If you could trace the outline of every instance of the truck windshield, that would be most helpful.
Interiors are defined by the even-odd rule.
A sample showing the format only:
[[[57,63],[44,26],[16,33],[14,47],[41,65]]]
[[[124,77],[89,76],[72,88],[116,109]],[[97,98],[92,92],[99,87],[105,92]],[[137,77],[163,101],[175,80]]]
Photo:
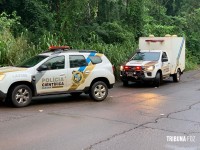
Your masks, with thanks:
[[[131,59],[131,60],[135,60],[150,61],[158,61],[160,56],[160,52],[139,52],[135,54]]]
[[[49,56],[39,55],[37,56],[35,56],[31,58],[19,65],[16,67],[23,67],[28,68],[32,67],[36,65],[43,60]]]

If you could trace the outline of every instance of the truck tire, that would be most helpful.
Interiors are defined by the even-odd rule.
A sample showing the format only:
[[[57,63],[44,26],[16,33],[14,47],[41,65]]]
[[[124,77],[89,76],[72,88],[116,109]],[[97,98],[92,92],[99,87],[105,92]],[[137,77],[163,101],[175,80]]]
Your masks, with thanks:
[[[91,86],[89,95],[90,95],[91,98],[95,101],[102,101],[107,97],[108,93],[108,88],[106,84],[102,81],[98,81],[96,82]]]
[[[128,86],[128,81],[123,81],[123,86]]]
[[[12,102],[15,107],[24,107],[30,104],[30,103],[32,99],[32,92],[30,88],[26,85],[16,85],[18,86],[14,86],[11,90],[11,93],[10,98]]]
[[[173,75],[173,81],[175,82],[179,82],[180,81],[181,73],[180,69],[178,69],[176,74]]]
[[[161,73],[159,72],[157,72],[154,80],[153,84],[155,87],[159,87],[161,82]]]

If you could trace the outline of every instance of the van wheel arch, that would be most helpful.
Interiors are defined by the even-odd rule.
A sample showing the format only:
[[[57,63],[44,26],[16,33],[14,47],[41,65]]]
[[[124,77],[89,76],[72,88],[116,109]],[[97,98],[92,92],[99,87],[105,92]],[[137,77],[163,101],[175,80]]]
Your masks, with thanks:
[[[111,87],[108,79],[104,77],[98,77],[100,78],[96,78],[91,82],[90,87],[91,88],[94,83],[100,81],[104,82],[107,86],[109,89]]]
[[[13,103],[12,98],[13,93],[12,93],[15,88],[20,86],[21,85],[23,86],[21,87],[22,89],[25,85],[26,89],[30,89],[31,95],[31,100],[32,98],[32,97],[36,95],[36,91],[33,84],[27,81],[19,81],[17,82],[12,83],[8,90],[6,98],[4,102],[5,104],[6,105],[10,107],[14,107],[12,106],[19,107],[23,107],[26,105],[22,106],[18,105],[20,106],[18,106]],[[28,104],[26,106],[30,103],[28,101]]]
[[[12,83],[8,90],[8,93],[9,95],[13,87],[20,85],[27,85],[31,90],[34,97],[36,94],[36,90],[33,84],[27,81],[20,81]]]

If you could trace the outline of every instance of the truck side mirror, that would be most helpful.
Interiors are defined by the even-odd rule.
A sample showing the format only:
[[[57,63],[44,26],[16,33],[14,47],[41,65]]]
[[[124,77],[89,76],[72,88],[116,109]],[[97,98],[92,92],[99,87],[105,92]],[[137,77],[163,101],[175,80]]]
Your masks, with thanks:
[[[162,62],[167,62],[168,60],[168,58],[162,58]]]
[[[40,71],[38,72],[48,70],[48,67],[47,66],[43,64],[44,65],[42,65],[37,68],[37,71]]]

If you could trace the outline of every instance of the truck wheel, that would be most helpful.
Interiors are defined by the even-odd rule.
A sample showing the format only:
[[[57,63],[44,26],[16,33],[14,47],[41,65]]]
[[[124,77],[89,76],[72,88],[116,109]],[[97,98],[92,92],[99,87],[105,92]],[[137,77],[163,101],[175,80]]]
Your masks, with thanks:
[[[95,82],[92,86],[90,90],[90,93],[89,94],[92,99],[96,101],[102,101],[107,97],[108,93],[108,89],[107,85],[103,82],[101,81],[97,81],[99,82]]]
[[[128,86],[128,81],[123,81],[123,86]]]
[[[173,75],[173,81],[175,82],[179,82],[180,80],[181,74],[180,69],[178,69],[176,74]]]
[[[162,73],[158,72],[157,71],[156,76],[154,80],[154,84],[153,82],[154,86],[159,87],[161,82],[161,74]]]
[[[30,104],[30,103],[32,99],[32,92],[30,88],[26,85],[18,85],[16,86],[11,89],[11,93],[10,98],[12,102],[15,107],[24,107]]]

